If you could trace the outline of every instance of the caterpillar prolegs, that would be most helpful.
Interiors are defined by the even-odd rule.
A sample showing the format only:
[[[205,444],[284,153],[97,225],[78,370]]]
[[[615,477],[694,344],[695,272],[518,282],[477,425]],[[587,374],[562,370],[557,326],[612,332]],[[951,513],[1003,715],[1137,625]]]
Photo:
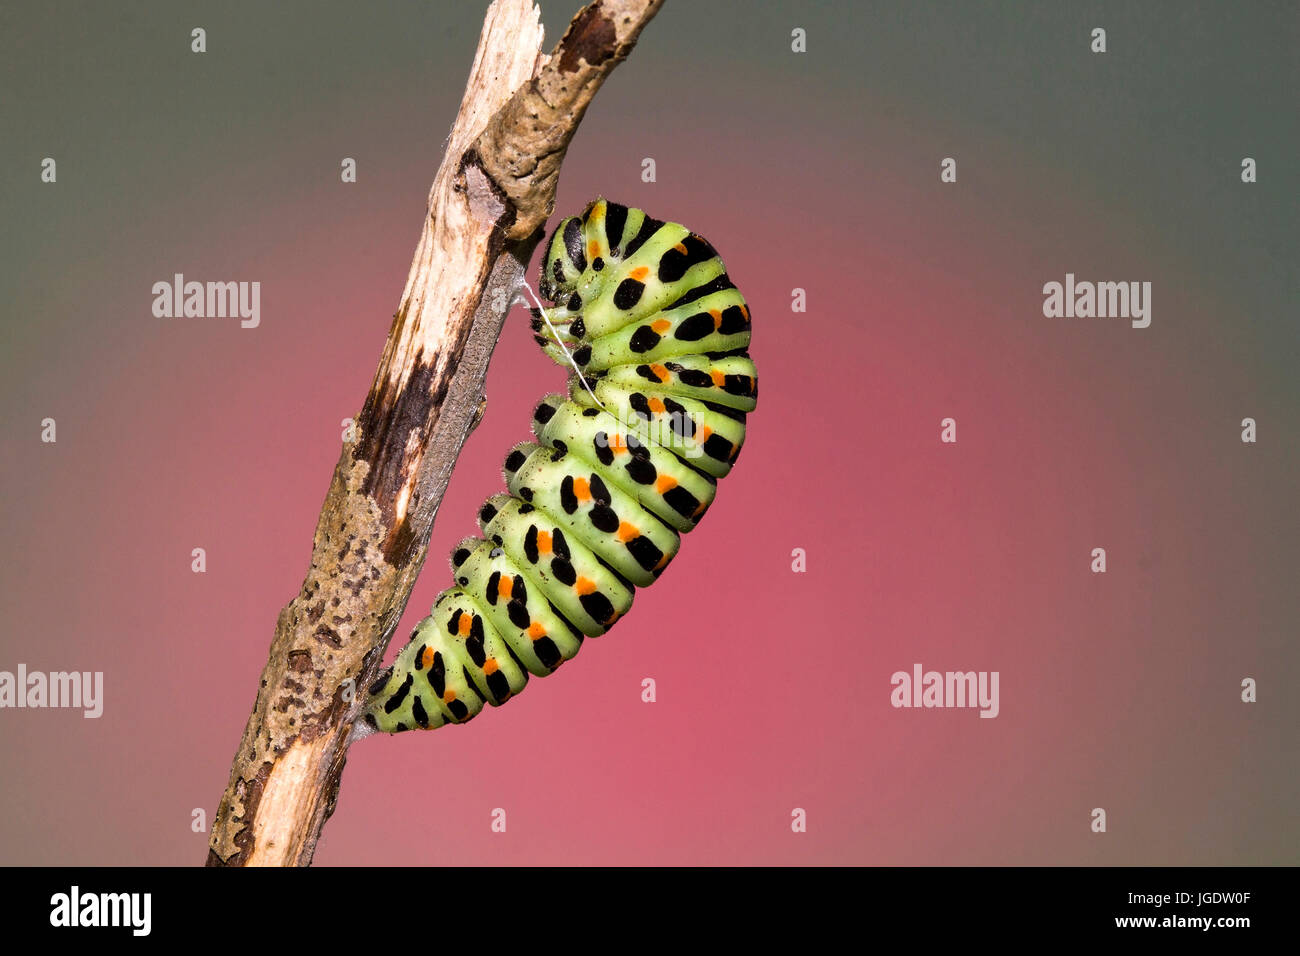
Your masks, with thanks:
[[[680,534],[693,529],[712,503],[718,479],[728,474],[744,441],[746,414],[756,406],[757,374],[749,355],[750,311],[711,244],[682,225],[655,220],[638,210],[597,199],[580,216],[563,219],[549,240],[541,269],[540,292],[554,307],[533,310],[533,329],[543,350],[559,363],[581,371],[569,381],[569,395],[546,395],[533,411],[534,441],[512,448],[504,465],[508,493],[489,498],[478,515],[483,538],[466,538],[450,558],[456,585],[441,594],[394,663],[371,687],[365,721],[386,733],[466,722],[487,704],[500,705],[524,688],[529,675],[547,676],[577,653],[584,638],[603,634],[632,606],[634,589],[654,583],[678,551]]]

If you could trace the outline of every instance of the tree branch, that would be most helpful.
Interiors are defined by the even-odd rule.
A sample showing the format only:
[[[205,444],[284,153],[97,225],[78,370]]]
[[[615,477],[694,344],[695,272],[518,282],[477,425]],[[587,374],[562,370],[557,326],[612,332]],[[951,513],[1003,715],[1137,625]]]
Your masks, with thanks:
[[[553,205],[558,174],[567,147],[587,107],[608,74],[626,55],[663,0],[596,0],[578,13],[550,58],[540,53],[542,29],[532,0],[496,0],[488,10],[465,95],[429,198],[428,212],[397,313],[357,425],[357,440],[344,446],[316,527],[311,566],[299,594],[281,611],[266,667],[213,827],[207,863],[211,866],[309,865],[323,824],[333,810],[351,731],[425,558],[433,521],[463,443],[483,412],[485,371],[507,312]]]

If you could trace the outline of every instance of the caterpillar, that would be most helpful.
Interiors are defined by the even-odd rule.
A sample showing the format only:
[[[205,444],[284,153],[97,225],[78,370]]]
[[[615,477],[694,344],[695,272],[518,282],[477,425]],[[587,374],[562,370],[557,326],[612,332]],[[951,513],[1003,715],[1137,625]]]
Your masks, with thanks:
[[[482,536],[463,539],[450,556],[455,585],[440,594],[395,661],[370,687],[361,733],[430,729],[475,718],[486,704],[501,705],[523,689],[529,677],[549,675],[578,652],[584,638],[602,635],[631,608],[635,588],[653,584],[677,553],[681,535],[695,527],[714,499],[717,481],[731,470],[744,441],[747,415],[756,405],[758,376],[749,355],[750,310],[711,244],[682,225],[653,219],[642,211],[597,198],[580,215],[561,220],[545,246],[538,291],[554,306],[532,309],[532,332],[545,353],[572,370],[567,395],[547,394],[534,408],[532,426],[535,439],[512,447],[503,468],[507,491],[487,499],[478,515]]]

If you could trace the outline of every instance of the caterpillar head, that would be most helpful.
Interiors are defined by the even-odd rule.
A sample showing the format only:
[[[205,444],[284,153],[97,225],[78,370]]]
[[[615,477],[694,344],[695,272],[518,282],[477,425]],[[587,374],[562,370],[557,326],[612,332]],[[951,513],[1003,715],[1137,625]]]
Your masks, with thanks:
[[[578,217],[568,217],[560,222],[548,242],[546,256],[542,264],[539,286],[540,295],[554,302],[574,291],[580,277],[587,267],[585,251],[586,243],[582,219]]]

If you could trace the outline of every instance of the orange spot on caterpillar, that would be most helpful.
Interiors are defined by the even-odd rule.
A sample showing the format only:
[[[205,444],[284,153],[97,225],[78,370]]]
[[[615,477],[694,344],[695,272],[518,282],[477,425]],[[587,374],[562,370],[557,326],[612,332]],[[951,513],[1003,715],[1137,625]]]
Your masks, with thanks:
[[[617,533],[620,540],[625,543],[640,536],[640,531],[635,526],[628,522],[621,522]]]
[[[669,381],[669,372],[665,366],[657,364],[653,364],[649,366],[651,371],[661,383]]]
[[[538,622],[534,621],[530,625],[527,632],[531,639],[536,640],[545,637],[547,633],[544,627]]]
[[[712,309],[707,313],[714,319],[715,330],[719,328],[722,320],[722,314],[720,310],[716,309]]]
[[[678,481],[674,478],[668,475],[661,475],[656,482],[656,488],[662,495],[678,485]]]
[[[664,569],[671,559],[672,555],[665,553],[658,563],[656,565],[655,570],[658,571]]]
[[[465,636],[470,633],[472,622],[472,616],[467,614],[462,613],[458,623],[458,631],[461,636]]]
[[[648,400],[648,406],[652,412],[657,414],[662,413],[666,410],[664,402],[656,397]]]
[[[497,672],[499,669],[499,665],[495,658],[488,658],[485,662],[482,669],[485,675],[490,675]]]
[[[421,665],[423,669],[427,669],[431,667],[433,663],[434,655],[433,649],[426,646],[421,657]]]
[[[657,333],[661,334],[667,331],[671,326],[671,321],[666,319],[659,319],[651,322],[651,328]]]
[[[598,240],[591,240],[588,244],[588,259],[594,259],[600,257],[600,246]]]
[[[579,501],[583,501],[587,500],[591,497],[588,479],[579,477],[574,479],[573,483],[575,496]]]
[[[456,700],[456,694],[454,690],[448,689],[443,696],[442,701],[448,704]]]
[[[513,588],[513,579],[503,575],[498,582],[498,594],[505,599],[511,596]]]
[[[682,242],[677,242],[673,247],[673,249],[684,255],[687,254],[688,251],[686,247]]]
[[[545,554],[549,554],[552,549],[552,537],[550,532],[543,531],[539,531],[537,537],[537,546],[540,553]]]
[[[616,610],[603,622],[603,626],[607,629],[613,625],[622,615],[621,613]]]
[[[597,590],[597,586],[595,582],[588,578],[584,577],[579,577],[574,585],[574,589],[579,596],[584,596],[593,593]]]
[[[707,440],[712,435],[713,431],[709,426],[701,424],[698,428],[697,435],[697,441],[701,443]]]
[[[645,265],[631,270],[629,273],[630,278],[639,281],[643,281],[648,274],[649,270]]]
[[[715,387],[722,388],[725,382],[725,375],[719,369],[713,369],[710,374]]]
[[[741,307],[742,309],[747,323],[751,322],[750,311],[746,303],[741,303]]]
[[[692,519],[697,519],[705,512],[707,505],[705,502],[701,502],[697,507],[692,514]]]
[[[600,222],[603,218],[606,207],[606,201],[602,200],[594,205],[588,215],[588,222]]]

